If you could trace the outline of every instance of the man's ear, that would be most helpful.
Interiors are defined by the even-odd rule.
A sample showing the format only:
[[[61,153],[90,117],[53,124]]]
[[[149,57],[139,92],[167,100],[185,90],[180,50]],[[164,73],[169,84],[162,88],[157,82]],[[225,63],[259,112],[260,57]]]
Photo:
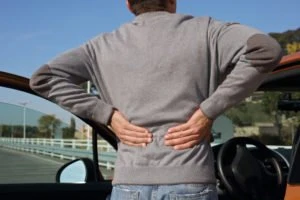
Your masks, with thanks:
[[[134,14],[131,6],[128,0],[126,0],[126,3],[128,10]]]
[[[176,4],[176,0],[168,0],[171,5],[172,5]]]
[[[167,3],[168,11],[172,13],[176,13],[177,5],[177,0],[167,0],[168,4]]]

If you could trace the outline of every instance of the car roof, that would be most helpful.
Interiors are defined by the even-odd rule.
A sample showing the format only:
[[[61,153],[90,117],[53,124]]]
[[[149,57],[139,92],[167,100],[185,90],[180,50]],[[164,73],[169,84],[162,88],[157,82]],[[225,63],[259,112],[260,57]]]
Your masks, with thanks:
[[[278,66],[275,68],[274,73],[284,70],[289,69],[291,67],[295,68],[296,67],[300,68],[300,52],[296,52],[296,53],[289,55],[283,57],[280,62]],[[298,66],[294,66],[297,64],[298,62]]]
[[[269,77],[265,80],[258,90],[271,91],[300,91],[300,80],[299,82],[300,76],[300,52],[299,52],[289,55],[283,57],[278,65],[272,72]]]

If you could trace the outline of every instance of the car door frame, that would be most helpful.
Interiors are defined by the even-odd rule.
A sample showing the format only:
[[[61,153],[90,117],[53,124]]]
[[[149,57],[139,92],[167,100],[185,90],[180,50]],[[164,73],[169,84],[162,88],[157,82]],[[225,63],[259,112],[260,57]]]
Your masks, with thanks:
[[[53,199],[57,198],[84,199],[89,197],[91,198],[97,196],[97,199],[106,199],[107,195],[111,193],[112,186],[111,184],[111,180],[103,180],[101,173],[99,170],[97,139],[98,135],[100,136],[116,149],[117,145],[116,139],[114,133],[110,129],[103,125],[96,124],[91,121],[77,116],[79,118],[83,121],[88,124],[92,127],[92,136],[93,160],[98,171],[98,178],[96,182],[92,183],[77,184],[69,183],[45,183],[11,184],[0,184],[0,199],[14,199],[20,197],[27,199],[27,198],[32,200],[37,199]],[[30,88],[29,83],[29,79],[24,77],[5,72],[0,71],[0,87],[8,88],[34,95],[44,99],[46,99],[37,94]]]

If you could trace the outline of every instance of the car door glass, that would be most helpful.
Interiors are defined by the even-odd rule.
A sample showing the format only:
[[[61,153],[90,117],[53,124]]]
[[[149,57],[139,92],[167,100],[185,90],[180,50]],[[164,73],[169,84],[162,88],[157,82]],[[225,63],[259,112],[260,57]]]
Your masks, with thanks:
[[[244,101],[230,109],[225,113],[226,117],[231,120],[234,128],[234,136],[243,136],[252,137],[261,141],[266,145],[285,145],[289,146],[292,144],[292,140],[298,127],[300,119],[300,114],[291,110],[280,110],[278,107],[279,100],[284,97],[285,94],[284,91],[272,91],[264,92],[256,92],[251,96],[245,99]],[[300,99],[300,95],[297,91],[289,94],[295,99]]]
[[[258,140],[266,145],[270,148],[278,152],[285,157],[289,161],[290,161],[292,140],[297,130],[299,131],[300,113],[289,110],[282,110],[278,109],[278,103],[281,98],[285,98],[286,94],[285,91],[259,91],[244,100],[244,101],[228,110],[223,116],[229,121],[226,124],[227,128],[223,126],[219,129],[221,135],[231,135],[231,137],[251,137]],[[300,92],[293,92],[288,94],[294,99],[299,99],[300,103]],[[226,142],[228,138],[220,142]]]
[[[104,140],[98,135],[98,154],[99,164],[100,170],[104,179],[107,180],[112,180],[113,178],[114,169],[116,160],[117,159],[117,155],[116,151],[108,142]]]
[[[83,121],[61,108],[55,104],[34,95],[28,94],[17,90],[0,87],[0,184],[21,183],[54,183],[56,173],[61,166],[67,162],[82,157],[93,158],[91,138],[91,131]]]

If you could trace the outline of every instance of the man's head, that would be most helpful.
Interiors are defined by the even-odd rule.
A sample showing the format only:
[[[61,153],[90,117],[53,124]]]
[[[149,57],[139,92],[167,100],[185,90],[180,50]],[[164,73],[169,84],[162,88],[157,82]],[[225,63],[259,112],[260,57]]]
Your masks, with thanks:
[[[137,15],[148,12],[159,11],[166,11],[171,13],[175,13],[176,11],[176,0],[127,0],[127,6],[130,11],[136,15]]]

